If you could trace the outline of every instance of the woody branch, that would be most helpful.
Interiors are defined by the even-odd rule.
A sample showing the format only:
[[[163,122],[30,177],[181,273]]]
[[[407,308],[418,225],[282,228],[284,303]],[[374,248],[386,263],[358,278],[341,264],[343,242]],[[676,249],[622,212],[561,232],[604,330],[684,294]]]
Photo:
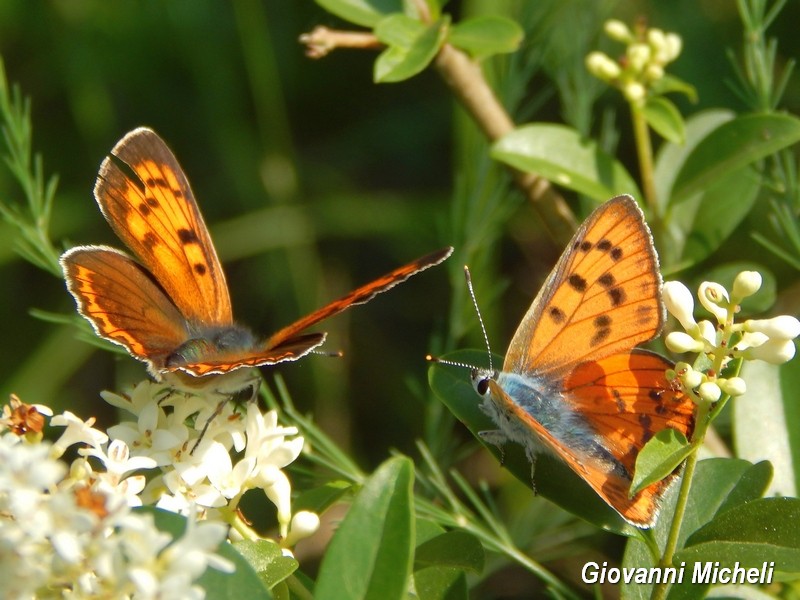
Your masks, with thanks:
[[[494,142],[513,130],[515,124],[494,93],[484,76],[479,64],[472,60],[464,52],[446,43],[439,52],[433,64],[444,81],[490,142]],[[570,238],[576,227],[576,219],[565,200],[550,184],[547,180],[531,173],[510,169],[516,185],[522,190],[537,212],[554,240],[562,242]],[[306,54],[313,59],[321,58],[338,49],[381,49],[385,46],[371,33],[334,30],[320,26],[309,33],[301,35],[300,40],[306,47]]]

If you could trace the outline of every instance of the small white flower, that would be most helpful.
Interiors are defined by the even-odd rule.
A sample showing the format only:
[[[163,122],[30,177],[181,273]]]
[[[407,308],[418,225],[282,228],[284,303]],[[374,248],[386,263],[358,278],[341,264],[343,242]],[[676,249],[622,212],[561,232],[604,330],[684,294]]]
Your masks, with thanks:
[[[624,96],[629,102],[636,103],[643,101],[646,96],[646,88],[640,82],[629,82],[623,85],[622,90]]]
[[[51,451],[55,457],[61,456],[66,449],[71,446],[78,443],[86,444],[92,447],[98,447],[107,442],[108,436],[104,433],[92,427],[96,420],[93,416],[85,422],[69,411],[66,411],[60,415],[53,416],[50,421],[50,425],[60,427],[60,426],[67,427],[60,437],[53,445]]]

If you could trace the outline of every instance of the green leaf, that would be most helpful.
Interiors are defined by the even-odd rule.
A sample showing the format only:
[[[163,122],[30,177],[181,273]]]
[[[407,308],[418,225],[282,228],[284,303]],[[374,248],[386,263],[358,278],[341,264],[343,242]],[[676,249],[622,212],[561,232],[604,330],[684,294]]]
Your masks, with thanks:
[[[673,92],[678,92],[684,94],[692,103],[696,103],[698,99],[697,95],[696,88],[690,84],[676,77],[666,73],[662,78],[654,82],[651,89],[656,95],[661,95]]]
[[[259,576],[264,584],[270,589],[288,577],[298,569],[298,562],[293,558],[283,555],[281,548],[274,542],[270,540],[240,540],[233,544],[237,551],[244,557]]]
[[[685,122],[685,143],[677,144],[667,141],[661,145],[655,159],[655,171],[654,175],[657,194],[660,206],[659,211],[663,216],[666,212],[666,207],[671,195],[675,178],[690,154],[699,143],[712,131],[724,123],[733,119],[736,115],[733,111],[714,109],[699,112],[687,118]]]
[[[685,139],[685,125],[682,116],[676,106],[670,101],[662,97],[656,96],[648,99],[643,109],[644,116],[649,125],[658,133],[663,137],[671,142],[678,144],[682,144]]]
[[[680,432],[669,428],[660,431],[650,440],[644,446],[636,458],[634,476],[629,493],[629,497],[653,483],[665,478],[679,466],[691,452],[691,448],[685,436]]]
[[[760,361],[746,361],[742,367],[742,377],[747,381],[747,392],[741,397],[733,399],[733,439],[737,454],[748,460],[770,460],[775,470],[774,479],[770,488],[771,494],[796,495],[797,491],[796,469],[793,465],[793,443],[797,443],[797,421],[789,420],[792,415],[791,404],[797,402],[796,388],[791,388],[783,382],[784,377],[796,384],[798,367],[793,364],[777,366]],[[759,418],[752,418],[755,413]]]
[[[367,481],[353,503],[330,543],[323,559],[314,595],[318,598],[388,600],[405,598],[411,570],[414,533],[413,520],[413,464],[407,457],[395,457],[384,462]]]
[[[768,464],[752,465],[743,459],[702,459],[697,465],[691,487],[687,507],[678,542],[678,548],[682,548],[688,535],[710,521],[715,515],[740,503],[757,498],[768,479],[770,470]],[[669,533],[671,517],[674,513],[679,485],[677,480],[665,496],[657,522],[652,531],[659,548],[663,550]],[[626,567],[653,567],[652,557],[644,543],[636,539],[629,539],[622,564]],[[622,598],[649,598],[652,586],[648,585],[623,586]],[[698,598],[705,597],[704,591],[708,586],[692,586],[684,585],[672,591],[681,593],[680,598]],[[679,565],[682,559],[675,559],[672,564]]]
[[[708,188],[725,175],[742,168],[780,150],[788,147],[800,141],[800,120],[792,116],[779,114],[755,114],[738,117],[722,125],[713,131],[694,149],[676,178],[671,201],[674,204],[684,201],[696,193]]]
[[[586,195],[598,201],[604,201],[619,194],[629,194],[635,197],[641,197],[638,187],[623,165],[601,150],[594,141],[581,137],[577,131],[566,126],[550,124],[530,124],[519,127],[502,138],[493,145],[491,153],[492,157],[520,170],[537,174],[559,185]]]
[[[422,568],[418,563],[419,552],[429,542],[433,542],[441,536],[449,535],[440,525],[419,517],[416,521],[416,531],[418,544],[415,555],[414,586],[417,596],[421,600],[468,600],[468,589],[465,571],[456,567],[447,566],[446,561]],[[423,554],[430,553],[430,549],[422,550]],[[459,531],[454,533],[468,534]],[[471,542],[467,542],[468,547]]]
[[[673,212],[685,211],[694,213],[690,225],[684,230],[686,237],[681,256],[681,264],[685,267],[697,264],[718,249],[730,236],[747,216],[756,202],[761,185],[761,179],[751,168],[742,168],[725,175],[700,193],[696,198],[680,204]],[[690,219],[687,213],[682,219],[684,223]]]
[[[391,45],[378,56],[374,68],[374,79],[376,83],[385,83],[402,81],[419,73],[427,67],[434,58],[445,41],[449,20],[447,16],[424,28],[418,34],[412,35],[413,26],[409,26],[409,19],[400,15],[393,15],[383,20],[376,29],[376,34],[380,31],[380,38],[396,40],[398,45]]]
[[[496,425],[479,409],[480,397],[473,390],[468,369],[435,363],[429,368],[429,384],[436,395],[448,408],[498,460],[507,469],[524,484],[530,487],[535,485],[536,493],[549,499],[563,508],[604,529],[623,535],[639,537],[641,531],[627,523],[609,506],[577,475],[563,462],[547,454],[537,456],[535,471],[532,478],[530,464],[522,447],[511,442],[505,446],[502,452],[495,446],[484,441],[478,432],[496,429]],[[488,366],[486,351],[461,350],[444,355],[442,359],[478,366]],[[494,355],[493,360],[496,365],[502,364],[502,357]]]
[[[320,514],[337,501],[345,494],[354,487],[348,481],[335,480],[318,487],[302,492],[298,498],[292,502],[294,511],[307,510]]]
[[[476,537],[466,532],[456,530],[444,533],[421,544],[416,549],[413,569],[417,570],[433,566],[446,566],[478,573],[483,570],[485,555],[483,547]]]
[[[404,14],[393,14],[382,20],[375,28],[374,33],[377,39],[388,46],[396,46],[405,49],[410,48],[418,37],[425,32],[426,27],[423,23]]]
[[[692,534],[686,541],[686,547],[676,555],[676,561],[695,562],[718,561],[723,565],[731,566],[737,561],[744,567],[759,567],[765,562],[775,562],[776,571],[800,572],[800,501],[796,498],[761,498],[738,506],[722,513],[712,521]]]
[[[455,46],[464,50],[474,57],[479,59],[488,57],[496,54],[513,52],[518,49],[524,37],[524,33],[521,27],[513,20],[497,16],[482,16],[465,20],[452,26],[447,40]]]
[[[366,27],[373,27],[387,15],[403,11],[403,0],[315,0],[318,5],[329,12],[349,22]]]

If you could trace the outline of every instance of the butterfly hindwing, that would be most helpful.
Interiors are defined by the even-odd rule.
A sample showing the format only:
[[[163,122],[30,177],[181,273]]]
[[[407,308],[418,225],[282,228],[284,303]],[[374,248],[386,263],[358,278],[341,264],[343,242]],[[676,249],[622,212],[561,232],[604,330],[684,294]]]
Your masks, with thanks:
[[[535,372],[540,375],[551,373],[555,378],[567,372],[576,365],[631,348],[654,337],[663,324],[664,314],[660,299],[660,278],[657,259],[650,234],[640,210],[633,199],[626,195],[611,200],[595,211],[579,229],[522,321],[510,344],[503,370],[515,372]]]
[[[98,335],[124,347],[134,356],[157,368],[164,358],[188,338],[185,321],[179,311],[146,271],[128,256],[115,249],[98,246],[79,246],[68,251],[60,258],[69,290],[75,298],[81,314],[89,320]]]
[[[232,321],[231,301],[222,268],[187,179],[175,157],[163,141],[151,129],[139,128],[132,131],[116,144],[101,166],[94,192],[102,212],[117,235],[153,275],[187,320],[208,325],[229,325]]]

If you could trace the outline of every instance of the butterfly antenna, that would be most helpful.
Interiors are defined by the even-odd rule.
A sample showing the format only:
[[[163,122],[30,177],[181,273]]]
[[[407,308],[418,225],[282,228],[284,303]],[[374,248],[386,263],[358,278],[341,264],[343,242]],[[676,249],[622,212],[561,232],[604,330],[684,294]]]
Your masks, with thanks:
[[[477,315],[487,351],[488,355],[489,371],[493,372],[494,370],[492,362],[492,354],[488,336],[475,294],[470,272],[468,266],[464,265],[464,270],[468,291]]]

